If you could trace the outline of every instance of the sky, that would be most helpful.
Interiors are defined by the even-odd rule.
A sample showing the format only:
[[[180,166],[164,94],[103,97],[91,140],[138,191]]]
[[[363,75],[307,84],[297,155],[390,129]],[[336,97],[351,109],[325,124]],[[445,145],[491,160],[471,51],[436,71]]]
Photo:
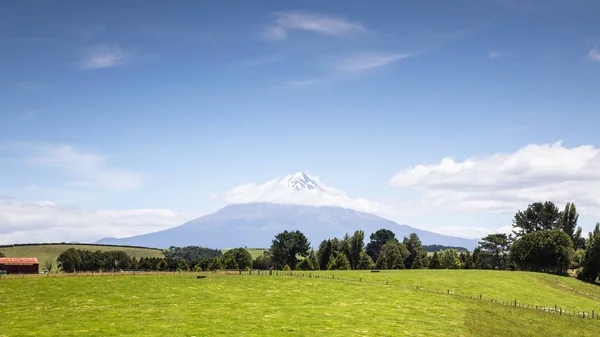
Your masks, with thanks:
[[[302,171],[340,193],[333,203],[373,213],[413,227],[470,238],[509,230],[515,212],[536,201],[575,202],[581,215],[579,223],[588,232],[600,218],[600,42],[599,1],[586,0],[342,1],[166,1],[0,1],[0,243],[94,241],[104,237],[123,237],[168,228],[215,211],[229,203],[261,201],[261,190],[289,174]]]

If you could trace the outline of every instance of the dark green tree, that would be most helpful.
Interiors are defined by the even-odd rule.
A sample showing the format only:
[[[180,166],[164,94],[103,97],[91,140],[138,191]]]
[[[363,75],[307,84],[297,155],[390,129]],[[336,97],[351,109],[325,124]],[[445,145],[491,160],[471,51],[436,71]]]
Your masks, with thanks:
[[[364,235],[365,237],[364,231],[360,230],[356,230],[351,238],[350,251],[350,258],[352,269],[357,269],[360,262],[361,255],[364,251]]]
[[[293,231],[291,232],[285,231],[276,235],[274,240],[272,240],[272,244],[270,249],[273,259],[274,264],[277,269],[281,268],[285,265],[291,266],[289,265],[295,266],[298,261],[298,256],[303,257],[309,256],[310,244],[305,235],[299,231]]]
[[[224,253],[222,257],[223,261],[222,263],[225,269],[233,269],[244,270],[252,267],[252,258],[250,253],[244,248],[237,248],[228,250]]]
[[[589,237],[587,241],[584,259],[583,260],[583,269],[578,273],[577,277],[582,280],[589,282],[595,282],[600,274],[600,223],[597,223],[593,231],[589,233]]]
[[[376,265],[376,269],[405,269],[404,261],[410,254],[404,245],[398,242],[390,241],[383,245],[380,252]]]
[[[571,240],[567,234],[559,230],[540,230],[522,236],[511,245],[510,252],[510,258],[516,265],[518,269],[532,271],[552,273],[565,274],[570,263],[573,252]]]
[[[403,243],[408,250],[410,254],[404,262],[406,269],[421,269],[425,267],[425,262],[427,255],[427,253],[420,240],[416,233],[410,233],[409,237],[405,237]]]
[[[74,248],[69,248],[58,256],[57,261],[59,267],[66,273],[70,273],[82,270],[82,259],[80,254],[78,250]]]
[[[329,263],[333,258],[332,253],[333,255],[333,243],[329,240],[326,240],[322,241],[317,252],[317,256],[319,263],[318,263],[320,267],[321,270],[326,270],[327,266]]]
[[[267,270],[272,268],[273,266],[272,258],[269,251],[265,251],[262,255],[258,256],[253,262],[253,267],[256,269]]]
[[[493,268],[501,269],[501,257],[508,253],[509,245],[509,237],[505,234],[490,234],[480,240],[479,244],[481,247],[483,252],[488,254],[494,258]]]
[[[560,229],[568,235],[571,239],[574,245],[574,249],[583,249],[585,246],[585,241],[582,237],[582,228],[577,226],[578,219],[579,215],[577,212],[576,207],[574,203],[567,203],[563,212],[560,224]]]
[[[350,263],[347,258],[346,255],[342,254],[338,254],[338,256],[330,262],[328,266],[327,265],[327,270],[350,270]]]
[[[442,251],[440,254],[440,268],[443,269],[456,269],[460,268],[460,260],[458,252],[454,249],[449,249]]]
[[[513,222],[513,232],[516,238],[520,237],[527,234],[542,230],[550,230],[559,229],[562,219],[562,215],[557,206],[552,201],[548,201],[544,202],[537,202],[529,205],[525,211],[518,211],[515,215]]]
[[[348,260],[349,261],[351,261],[351,238],[347,232],[342,239],[338,241],[338,248],[337,250],[339,254],[344,254]]]
[[[374,261],[378,260],[380,252],[383,246],[384,245],[389,242],[397,242],[399,241],[395,238],[395,234],[391,231],[386,229],[381,229],[370,235],[370,242],[366,246],[366,252]]]
[[[440,269],[441,267],[441,265],[438,253],[436,252],[435,251],[432,257],[431,257],[429,265],[429,269]]]
[[[370,256],[364,252],[361,252],[359,258],[359,262],[355,269],[360,270],[369,270],[374,268],[375,264]]]

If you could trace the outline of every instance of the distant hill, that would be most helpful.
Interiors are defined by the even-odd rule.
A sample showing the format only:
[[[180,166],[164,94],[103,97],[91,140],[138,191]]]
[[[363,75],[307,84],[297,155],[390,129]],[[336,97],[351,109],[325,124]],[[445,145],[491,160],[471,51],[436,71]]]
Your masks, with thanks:
[[[472,249],[477,246],[477,240],[448,236],[407,226],[370,214],[339,207],[295,205],[266,203],[230,204],[215,213],[191,221],[177,227],[157,232],[126,238],[106,238],[96,242],[104,244],[146,246],[154,247],[185,246],[194,245],[224,249],[238,247],[269,247],[274,236],[284,230],[299,230],[304,233],[315,248],[325,239],[342,236],[346,233],[352,233],[359,228],[365,231],[365,242],[367,242],[369,235],[379,229],[385,228],[393,231],[400,240],[414,231],[425,245],[457,246]]]
[[[32,257],[37,258],[40,264],[40,269],[43,269],[44,262],[51,260],[55,262],[57,257],[63,252],[70,248],[95,251],[116,251],[114,250],[124,251],[131,256],[139,259],[141,257],[165,257],[160,249],[140,247],[129,247],[109,245],[87,244],[59,243],[45,243],[43,244],[24,244],[0,246],[0,252],[2,252],[8,257]]]

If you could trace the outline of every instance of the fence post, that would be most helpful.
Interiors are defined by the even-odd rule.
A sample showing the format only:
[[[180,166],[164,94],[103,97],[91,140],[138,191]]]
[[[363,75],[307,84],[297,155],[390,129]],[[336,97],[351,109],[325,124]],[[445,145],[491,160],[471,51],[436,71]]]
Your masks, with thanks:
[[[594,318],[595,311],[593,309],[592,312],[592,318]]]
[[[515,308],[517,305],[517,301],[515,298],[514,303]]]
[[[386,285],[388,285],[388,281],[386,279]]]

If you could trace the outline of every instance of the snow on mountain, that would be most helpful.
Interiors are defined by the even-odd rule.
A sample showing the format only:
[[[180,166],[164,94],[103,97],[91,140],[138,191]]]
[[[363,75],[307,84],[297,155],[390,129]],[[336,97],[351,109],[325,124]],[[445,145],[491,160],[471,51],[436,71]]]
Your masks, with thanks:
[[[289,175],[284,178],[277,184],[276,188],[287,188],[295,191],[306,190],[313,190],[324,191],[323,188],[306,174],[301,172],[299,172],[292,175]]]

